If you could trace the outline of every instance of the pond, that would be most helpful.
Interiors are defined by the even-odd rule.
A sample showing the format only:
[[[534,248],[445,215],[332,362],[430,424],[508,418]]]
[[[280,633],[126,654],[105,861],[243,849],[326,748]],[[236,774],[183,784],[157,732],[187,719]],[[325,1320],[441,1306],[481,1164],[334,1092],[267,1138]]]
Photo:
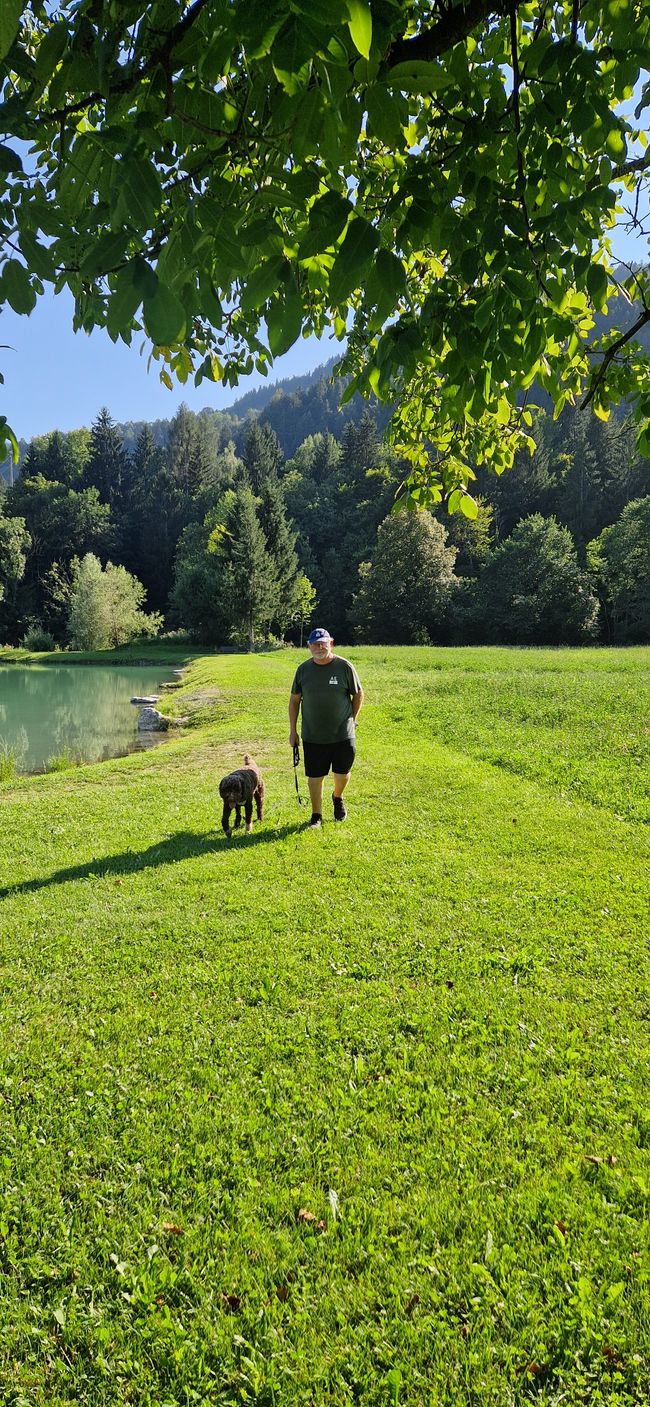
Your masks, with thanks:
[[[38,665],[11,665],[0,665],[0,750],[10,749],[14,754],[18,772],[34,772],[46,769],[49,759],[67,752],[76,761],[93,762],[117,756],[149,746],[165,737],[164,733],[138,733],[137,728],[139,709],[130,702],[132,697],[157,694],[162,681],[172,676],[172,666]]]

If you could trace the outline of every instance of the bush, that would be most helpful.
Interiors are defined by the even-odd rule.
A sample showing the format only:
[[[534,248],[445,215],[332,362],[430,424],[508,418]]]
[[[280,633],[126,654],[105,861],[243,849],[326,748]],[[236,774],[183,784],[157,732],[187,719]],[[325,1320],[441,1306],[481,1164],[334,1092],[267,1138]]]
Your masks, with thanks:
[[[38,622],[34,622],[28,628],[21,642],[22,647],[27,650],[33,652],[50,652],[60,649],[53,636],[42,626]]]
[[[61,753],[48,758],[44,770],[49,773],[52,772],[62,772],[79,765],[78,760],[74,758],[66,746]]]

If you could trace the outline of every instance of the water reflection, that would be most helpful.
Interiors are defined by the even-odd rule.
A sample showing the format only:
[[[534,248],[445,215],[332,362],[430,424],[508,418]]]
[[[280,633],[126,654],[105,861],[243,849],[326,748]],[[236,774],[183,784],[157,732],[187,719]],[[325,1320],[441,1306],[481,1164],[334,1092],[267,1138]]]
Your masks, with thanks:
[[[44,768],[49,758],[67,751],[74,760],[97,761],[158,743],[165,734],[138,734],[137,729],[138,709],[130,703],[131,697],[158,693],[162,680],[171,676],[171,666],[140,667],[76,666],[71,664],[58,666],[18,665],[0,666],[0,743],[13,751],[19,771],[37,771]]]

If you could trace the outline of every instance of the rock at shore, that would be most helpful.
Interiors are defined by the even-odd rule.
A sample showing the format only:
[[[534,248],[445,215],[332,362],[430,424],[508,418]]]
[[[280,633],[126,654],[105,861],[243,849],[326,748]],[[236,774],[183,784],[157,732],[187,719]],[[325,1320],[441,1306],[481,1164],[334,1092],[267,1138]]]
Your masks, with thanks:
[[[149,696],[135,696],[130,700],[131,704],[142,707],[145,706],[154,706],[158,701],[161,695],[151,695]]]
[[[138,727],[139,731],[166,731],[169,726],[169,719],[162,715],[155,707],[145,706],[141,708],[138,723]]]

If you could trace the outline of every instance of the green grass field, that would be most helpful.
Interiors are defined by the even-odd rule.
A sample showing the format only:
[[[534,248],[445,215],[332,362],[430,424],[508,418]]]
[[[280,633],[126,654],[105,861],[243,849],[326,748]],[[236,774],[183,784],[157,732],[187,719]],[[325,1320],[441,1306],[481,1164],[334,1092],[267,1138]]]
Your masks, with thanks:
[[[650,990],[648,877],[649,651],[350,648],[366,691],[346,825],[308,833],[296,799],[287,738],[286,699],[298,653],[200,657],[165,706],[193,725],[151,753],[0,786],[3,843],[0,876],[0,1402],[3,1407],[182,1407],[348,1407],[514,1407],[514,1403],[644,1405],[650,1398],[650,1310],[648,1246]],[[264,768],[268,800],[264,824],[227,842],[219,831],[218,779],[249,749]]]

